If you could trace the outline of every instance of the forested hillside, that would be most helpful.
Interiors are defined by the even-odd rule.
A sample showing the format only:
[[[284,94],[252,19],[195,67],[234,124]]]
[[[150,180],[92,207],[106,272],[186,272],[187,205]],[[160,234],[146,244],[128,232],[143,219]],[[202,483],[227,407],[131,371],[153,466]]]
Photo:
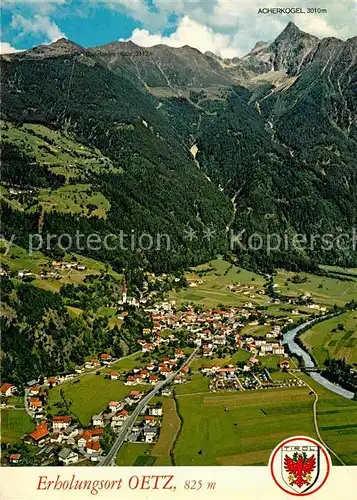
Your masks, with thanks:
[[[264,237],[274,232],[283,238],[301,234],[309,241],[316,235],[331,234],[333,238],[345,233],[351,236],[357,221],[357,181],[355,159],[357,151],[356,117],[356,38],[344,42],[333,38],[318,40],[290,23],[272,44],[259,43],[245,58],[224,61],[210,53],[203,54],[189,47],[174,49],[160,45],[145,50],[131,43],[115,43],[102,47],[86,49],[66,40],[2,58],[3,86],[2,118],[6,120],[3,189],[4,235],[16,234],[24,246],[29,232],[54,233],[116,234],[121,230],[170,235],[170,250],[81,250],[91,256],[112,263],[117,268],[139,265],[161,271],[199,263],[229,248],[230,229],[237,233],[244,230],[243,243],[257,231]],[[283,248],[268,253],[265,245],[261,250],[233,249],[246,266],[266,270],[278,265],[296,268],[313,268],[319,262],[348,266],[356,264],[356,253],[352,244],[342,248],[325,248],[318,241],[313,247]],[[11,186],[20,187],[22,200],[8,194]],[[216,236],[209,241],[202,237],[209,228]],[[190,229],[200,236],[189,241],[186,236]],[[190,152],[192,145],[195,149],[195,161]]]
[[[107,303],[109,295],[113,299],[116,295],[115,290],[122,289],[115,279],[107,275],[94,275],[88,277],[82,285],[64,285],[58,294],[40,288],[30,283],[22,283],[7,277],[2,277],[2,300],[1,331],[2,335],[1,348],[1,380],[8,380],[17,384],[22,384],[41,375],[50,376],[57,373],[73,371],[77,365],[81,365],[90,357],[98,357],[102,351],[106,351],[117,357],[138,350],[136,340],[141,337],[143,328],[151,326],[151,318],[141,310],[129,309],[122,325],[111,325],[108,317],[99,315],[100,308]],[[69,306],[77,306],[77,314],[70,313]]]
[[[72,234],[77,230],[85,234],[98,233],[104,235],[111,233],[147,232],[152,235],[168,234],[171,242],[170,251],[163,250],[160,255],[155,251],[138,255],[120,249],[107,255],[103,249],[94,257],[116,263],[119,269],[134,261],[159,271],[201,261],[216,252],[223,251],[226,245],[223,235],[213,246],[203,243],[189,248],[184,238],[184,231],[190,228],[201,231],[210,226],[223,233],[232,213],[231,203],[197,168],[184,142],[155,108],[154,98],[136,87],[128,80],[111,72],[97,62],[80,61],[74,54],[48,59],[29,60],[24,58],[2,64],[4,81],[2,117],[20,127],[24,123],[36,123],[58,131],[71,141],[76,140],[78,148],[97,148],[114,168],[87,169],[82,175],[84,181],[107,200],[111,207],[104,220],[97,217],[80,217],[54,209],[40,217],[42,233]],[[25,149],[22,144],[5,134],[4,181],[7,186],[47,187],[49,182],[39,179],[50,175],[46,162],[37,161],[30,148]],[[20,211],[4,200],[4,235],[16,234],[24,245],[27,237],[22,228],[34,233],[43,207],[40,200],[32,211]],[[78,162],[72,162],[73,172],[67,171],[67,184],[77,185]],[[62,175],[57,175],[50,187],[54,188],[63,183]],[[15,157],[21,160],[14,169],[12,164]],[[55,141],[53,145],[59,151],[60,145]],[[26,144],[32,145],[29,137]]]

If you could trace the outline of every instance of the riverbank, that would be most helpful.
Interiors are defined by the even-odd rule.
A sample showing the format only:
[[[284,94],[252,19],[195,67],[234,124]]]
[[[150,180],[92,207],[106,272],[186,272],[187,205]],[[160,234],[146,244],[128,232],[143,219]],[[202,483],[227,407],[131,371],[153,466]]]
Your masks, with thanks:
[[[295,341],[298,336],[310,326],[314,325],[319,321],[327,320],[334,316],[333,314],[331,315],[327,315],[322,318],[315,318],[295,327],[284,334],[283,339],[283,343],[286,344],[290,352],[303,360],[305,368],[311,369],[318,368],[312,356]],[[347,399],[353,399],[354,393],[345,389],[337,384],[331,382],[320,374],[316,372],[310,372],[309,374],[312,379],[327,389]]]

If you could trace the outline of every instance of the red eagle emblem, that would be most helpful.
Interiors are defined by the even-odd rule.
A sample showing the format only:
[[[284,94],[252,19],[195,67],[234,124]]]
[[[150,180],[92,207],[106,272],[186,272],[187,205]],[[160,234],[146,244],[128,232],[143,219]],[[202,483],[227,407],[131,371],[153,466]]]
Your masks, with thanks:
[[[316,458],[314,454],[308,458],[306,453],[301,453],[295,452],[292,458],[285,454],[284,463],[285,469],[289,474],[288,480],[291,486],[295,485],[300,488],[305,485],[310,485],[312,478],[311,473],[315,470],[316,464]]]

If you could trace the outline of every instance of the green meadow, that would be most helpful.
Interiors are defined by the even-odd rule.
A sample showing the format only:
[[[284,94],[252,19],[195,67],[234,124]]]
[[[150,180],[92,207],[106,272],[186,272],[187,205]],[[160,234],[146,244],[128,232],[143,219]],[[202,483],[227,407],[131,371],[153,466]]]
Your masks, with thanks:
[[[274,447],[283,439],[293,435],[301,434],[315,437],[312,413],[313,398],[309,394],[308,388],[293,388],[238,392],[232,392],[189,395],[177,394],[178,407],[184,423],[174,449],[175,458],[178,465],[192,465],[196,466],[211,465],[266,465],[270,454]]]
[[[306,435],[316,438],[313,417],[313,405],[314,397],[309,394],[309,387],[291,387],[278,389],[267,389],[255,391],[186,394],[177,390],[178,410],[183,419],[183,425],[174,449],[174,455],[178,465],[266,465],[272,450],[280,441],[293,435]],[[326,442],[348,465],[357,465],[357,451],[355,443],[355,437],[357,433],[357,403],[343,398],[323,388],[303,373],[301,377],[309,383],[319,395],[318,410],[318,425],[323,438]],[[292,374],[286,374],[286,378],[292,378]]]
[[[242,349],[240,349],[232,354],[223,353],[222,358],[217,357],[211,358],[207,358],[197,357],[190,363],[190,367],[193,372],[197,371],[201,368],[205,366],[212,365],[217,365],[222,366],[232,364],[236,365],[239,361],[246,361],[252,356],[248,352]]]
[[[1,443],[14,443],[19,442],[22,436],[34,430],[35,426],[32,422],[31,419],[24,409],[0,409],[1,429]]]
[[[42,279],[38,276],[32,283],[40,288],[54,292],[58,292],[62,285],[71,283],[75,284],[82,283],[86,276],[91,275],[100,274],[106,272],[117,279],[121,279],[121,275],[114,271],[110,266],[106,267],[106,265],[98,261],[73,253],[72,256],[75,257],[79,264],[87,267],[82,272],[74,269],[68,270],[59,270],[57,271],[61,279],[59,280],[54,277],[49,277],[46,279]],[[50,273],[52,260],[39,251],[34,251],[30,254],[27,250],[13,243],[10,248],[7,254],[0,252],[0,262],[1,266],[8,266],[10,270],[16,272],[22,270],[29,270],[37,276],[44,270]],[[71,257],[69,254],[64,260],[69,263]],[[0,248],[4,249],[5,247],[3,242],[0,242]]]
[[[114,173],[121,173],[122,169],[115,166],[110,159],[106,157],[97,149],[83,145],[64,132],[59,132],[38,124],[23,124],[20,128],[8,122],[2,122],[2,140],[24,149],[29,156],[34,158],[37,164],[50,169],[53,173],[64,176],[66,184],[56,189],[34,189],[31,198],[24,201],[22,197],[10,192],[6,187],[1,187],[0,195],[15,209],[33,212],[40,208],[46,212],[56,211],[63,213],[72,213],[88,217],[93,216],[105,219],[110,208],[110,203],[101,193],[94,190],[90,185],[85,182],[91,175],[102,171]]]
[[[299,277],[307,281],[303,283],[294,283],[290,281],[296,273],[283,270],[278,270],[275,282],[279,286],[278,290],[280,293],[289,297],[296,297],[309,292],[314,302],[322,306],[331,307],[335,304],[338,306],[342,306],[349,302],[357,297],[357,280],[345,281],[341,279],[337,276],[336,278],[322,276],[306,273],[298,273]]]
[[[146,385],[138,385],[134,387],[124,385],[124,383],[119,380],[104,379],[103,373],[96,375],[91,373],[79,378],[80,382],[75,384],[71,381],[61,384],[49,390],[51,412],[55,414],[55,402],[64,402],[60,392],[62,388],[65,399],[69,404],[70,412],[78,418],[83,425],[90,425],[92,415],[99,413],[105,409],[110,401],[118,401],[128,396],[131,390],[147,391],[152,386]]]
[[[146,443],[133,443],[125,442],[116,457],[116,465],[119,466],[149,465],[154,465],[156,460],[152,455],[151,457],[152,449],[154,445]]]
[[[77,184],[73,185],[66,185],[56,189],[41,189],[38,196],[38,201],[44,210],[48,212],[54,211],[66,213],[80,214],[86,216],[96,216],[100,218],[106,218],[107,213],[110,209],[110,202],[99,192],[94,191],[89,184]],[[38,206],[34,206],[31,210],[36,210]]]
[[[179,304],[190,302],[197,304],[201,304],[208,308],[217,307],[220,303],[229,306],[242,305],[247,302],[251,302],[255,305],[267,304],[267,297],[256,293],[262,291],[265,280],[259,275],[235,266],[222,259],[215,259],[206,264],[194,268],[185,274],[189,284],[197,283],[197,286],[190,286],[186,289],[171,293],[170,298],[174,300]],[[237,284],[241,286],[247,285],[255,287],[248,291],[247,295],[237,292],[233,292],[228,289],[228,285]],[[201,271],[205,272],[200,275]]]
[[[34,157],[39,165],[47,166],[55,173],[66,176],[67,181],[74,178],[80,178],[88,171],[98,171],[104,169],[114,172],[120,172],[121,170],[114,167],[110,159],[106,157],[97,149],[83,145],[73,138],[68,134],[54,130],[39,124],[23,124],[20,128],[9,122],[1,122],[2,128],[2,140],[24,148],[27,153]]]
[[[320,366],[324,365],[324,361],[330,358],[338,358],[343,359],[350,364],[357,363],[357,311],[351,311],[345,313],[340,316],[336,317],[315,325],[309,330],[302,334],[301,338],[304,343],[311,351]]]
[[[176,438],[181,427],[181,423],[176,410],[176,404],[173,398],[163,399],[163,417],[158,440],[155,444],[152,451],[152,455],[156,457],[157,459],[156,465],[171,465],[170,451],[172,450]]]
[[[304,374],[299,374],[299,377],[304,380],[315,390],[319,397],[317,408],[318,425],[322,437],[329,447],[333,449],[347,465],[357,465],[357,402],[343,398],[325,388]]]

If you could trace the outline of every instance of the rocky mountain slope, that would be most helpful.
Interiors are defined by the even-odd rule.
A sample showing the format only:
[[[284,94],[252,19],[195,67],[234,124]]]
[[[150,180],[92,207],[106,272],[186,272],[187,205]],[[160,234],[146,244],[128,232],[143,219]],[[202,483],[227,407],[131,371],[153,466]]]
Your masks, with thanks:
[[[229,229],[244,230],[246,240],[253,232],[288,234],[304,233],[309,239],[313,234],[351,232],[357,221],[357,178],[355,160],[357,149],[356,111],[357,37],[344,42],[333,38],[320,40],[289,23],[283,32],[271,43],[259,42],[246,57],[227,60],[189,47],[175,48],[160,45],[143,49],[130,42],[116,42],[100,47],[86,49],[64,39],[26,52],[2,57],[3,85],[2,119],[21,127],[22,123],[38,124],[55,130],[87,148],[95,148],[113,167],[86,172],[82,180],[109,201],[110,209],[105,220],[83,215],[79,218],[54,209],[43,218],[42,231],[69,230],[78,226],[87,232],[140,229],[150,232],[169,232],[174,242],[174,252],[107,252],[95,256],[121,265],[129,259],[158,269],[191,264],[229,247]],[[348,265],[356,264],[356,252],[351,248],[326,250],[320,244],[313,248],[281,249],[269,254],[265,250],[234,249],[242,260],[255,267],[266,268],[277,265],[308,267],[319,261]],[[25,223],[30,228],[36,226],[43,207],[38,202],[36,210],[20,212],[5,199],[3,203],[7,220],[6,231],[10,232]],[[26,159],[23,165],[36,163],[29,138],[27,145],[7,136],[7,147],[16,147]],[[208,228],[214,229],[217,235],[214,241],[200,240],[189,243],[183,236],[190,227],[202,234]],[[76,186],[75,176],[67,173],[65,183]],[[189,151],[194,144],[195,159]]]

